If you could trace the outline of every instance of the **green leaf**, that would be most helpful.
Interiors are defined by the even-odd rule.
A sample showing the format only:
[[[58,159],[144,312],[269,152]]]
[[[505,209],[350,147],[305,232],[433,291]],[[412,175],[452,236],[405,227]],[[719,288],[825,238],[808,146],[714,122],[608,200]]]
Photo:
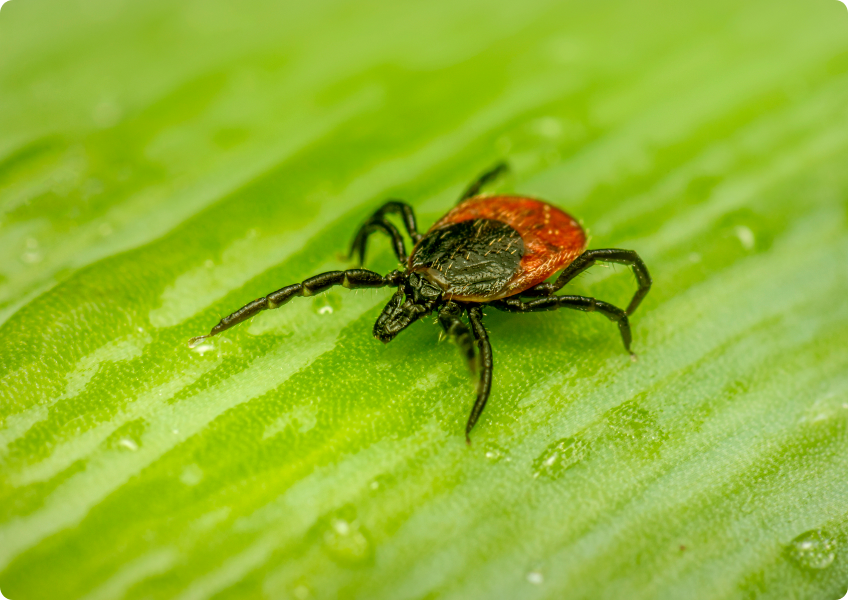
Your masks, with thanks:
[[[481,2],[150,2],[13,0],[0,10],[0,575],[2,594],[14,600],[47,598],[594,599],[840,598],[848,588],[848,18],[841,2]],[[493,395],[467,447],[462,431],[475,394],[464,363],[431,319],[418,323],[384,347],[370,333],[389,291],[332,291],[269,311],[191,350],[185,342],[251,299],[321,271],[346,267],[343,255],[358,224],[388,196],[409,200],[425,228],[445,212],[471,178],[504,157],[514,174],[495,189],[542,197],[579,217],[592,235],[591,246],[638,250],[654,276],[654,288],[632,320],[637,363],[623,351],[614,325],[597,315],[570,312],[521,315],[485,312],[496,360]],[[595,268],[568,289],[624,305],[636,287],[628,270]],[[396,266],[386,240],[372,243],[369,266],[384,273]]]

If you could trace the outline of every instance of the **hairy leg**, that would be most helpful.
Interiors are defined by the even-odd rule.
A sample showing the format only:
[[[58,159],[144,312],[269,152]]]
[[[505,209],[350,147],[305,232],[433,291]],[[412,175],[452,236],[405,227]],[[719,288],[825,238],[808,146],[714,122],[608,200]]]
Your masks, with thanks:
[[[493,374],[493,355],[487,332],[482,321],[483,317],[482,308],[478,305],[468,308],[467,312],[477,344],[479,353],[481,370],[478,384],[477,397],[466,425],[466,442],[470,444],[470,432],[478,420],[485,406],[490,394]]]
[[[391,237],[395,253],[401,263],[405,262],[407,258],[404,242],[398,229],[386,219],[386,215],[397,214],[401,216],[406,230],[415,245],[422,236],[418,233],[416,219],[413,208],[406,203],[396,200],[388,201],[367,219],[357,232],[351,245],[350,256],[358,255],[360,264],[364,263],[367,241],[372,232],[381,231]]]
[[[566,308],[588,312],[599,312],[618,325],[625,348],[632,355],[630,348],[631,342],[631,332],[627,313],[621,309],[605,302],[590,297],[578,296],[548,296],[531,300],[522,300],[512,297],[492,302],[488,304],[498,310],[521,313],[556,310],[560,308]]]
[[[502,162],[497,164],[492,168],[481,175],[473,182],[468,187],[457,202],[460,203],[469,198],[478,195],[483,186],[489,183],[502,174],[508,171],[509,167],[506,163]]]
[[[354,269],[345,271],[333,271],[320,274],[309,278],[300,283],[289,285],[251,302],[224,318],[216,325],[212,329],[209,334],[195,337],[188,342],[192,346],[206,338],[213,336],[240,323],[264,310],[278,308],[296,296],[307,297],[317,294],[337,285],[341,285],[349,289],[364,288],[375,288],[400,285],[403,280],[403,274],[398,271],[394,271],[385,276],[363,269]]]
[[[624,264],[631,267],[636,277],[639,286],[633,298],[624,312],[628,315],[632,314],[637,308],[650,289],[652,282],[651,277],[644,263],[635,251],[616,249],[600,249],[586,251],[571,263],[559,276],[554,283],[542,283],[521,293],[522,296],[541,297],[552,295],[575,277],[598,262],[606,262]]]

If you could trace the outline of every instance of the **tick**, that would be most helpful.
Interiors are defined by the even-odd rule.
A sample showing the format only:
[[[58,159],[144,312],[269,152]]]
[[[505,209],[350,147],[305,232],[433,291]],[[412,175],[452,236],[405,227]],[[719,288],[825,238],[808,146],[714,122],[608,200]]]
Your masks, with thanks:
[[[418,231],[414,211],[407,203],[389,200],[363,223],[353,240],[350,253],[364,263],[368,238],[373,232],[382,232],[391,239],[396,256],[404,268],[385,275],[363,269],[326,272],[285,287],[253,301],[223,319],[206,335],[193,338],[190,345],[215,335],[267,309],[278,308],[296,296],[309,297],[339,284],[349,289],[391,287],[398,288],[374,324],[373,336],[385,343],[419,319],[435,312],[445,333],[456,342],[473,373],[478,373],[477,397],[465,427],[466,440],[485,407],[491,391],[493,368],[492,348],[482,319],[484,305],[506,312],[525,313],[565,308],[602,314],[618,326],[625,349],[630,353],[631,333],[628,317],[635,311],[651,287],[651,277],[641,258],[633,250],[611,249],[586,250],[587,236],[577,220],[551,204],[529,197],[510,195],[481,195],[481,188],[506,170],[506,164],[499,164],[472,183],[461,197],[458,204],[422,235]],[[598,261],[628,265],[636,276],[639,287],[625,310],[591,297],[555,294],[566,284]],[[415,247],[408,256],[403,237],[387,215],[398,215]],[[555,281],[546,281],[561,270]],[[463,321],[464,313],[470,326]]]

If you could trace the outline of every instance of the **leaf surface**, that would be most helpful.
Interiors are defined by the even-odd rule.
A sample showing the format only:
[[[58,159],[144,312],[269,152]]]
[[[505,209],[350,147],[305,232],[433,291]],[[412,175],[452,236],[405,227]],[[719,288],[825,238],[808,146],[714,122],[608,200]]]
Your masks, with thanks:
[[[236,3],[12,0],[0,10],[0,587],[8,598],[117,598],[632,599],[840,598],[848,587],[848,14],[839,2],[586,3],[551,1]],[[599,316],[570,312],[517,315],[485,311],[496,363],[493,395],[467,447],[462,434],[475,391],[460,357],[429,318],[384,347],[369,332],[390,291],[336,291],[294,301],[190,349],[185,342],[255,297],[323,271],[347,268],[343,254],[359,223],[390,196],[411,202],[424,229],[448,209],[473,177],[503,157],[514,173],[493,189],[543,197],[582,219],[593,246],[635,249],[651,268],[655,286],[632,320],[637,363],[623,351],[614,325]],[[568,288],[625,306],[636,285],[627,269],[598,267]],[[386,241],[373,240],[367,265],[384,273],[396,266]]]

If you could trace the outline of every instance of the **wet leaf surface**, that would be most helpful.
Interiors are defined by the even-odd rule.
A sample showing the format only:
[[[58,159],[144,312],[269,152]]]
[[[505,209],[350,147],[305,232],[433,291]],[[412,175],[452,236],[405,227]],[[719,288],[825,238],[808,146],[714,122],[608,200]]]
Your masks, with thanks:
[[[0,588],[8,598],[174,598],[599,599],[841,598],[848,587],[848,105],[848,14],[839,2],[732,3],[416,2],[223,3],[12,0],[0,10]],[[347,267],[343,255],[358,223],[390,196],[409,200],[426,227],[448,209],[471,178],[503,157],[514,172],[495,189],[543,197],[582,219],[596,247],[635,248],[650,267],[656,285],[632,320],[638,361],[632,363],[607,319],[575,312],[514,315],[485,311],[496,359],[493,396],[467,447],[462,434],[474,391],[464,364],[430,318],[383,346],[369,332],[389,292],[338,290],[266,313],[192,349],[185,343],[249,300],[321,271]],[[569,289],[625,305],[636,284],[627,269],[596,267]],[[371,246],[369,266],[384,272],[396,267],[386,241]]]

